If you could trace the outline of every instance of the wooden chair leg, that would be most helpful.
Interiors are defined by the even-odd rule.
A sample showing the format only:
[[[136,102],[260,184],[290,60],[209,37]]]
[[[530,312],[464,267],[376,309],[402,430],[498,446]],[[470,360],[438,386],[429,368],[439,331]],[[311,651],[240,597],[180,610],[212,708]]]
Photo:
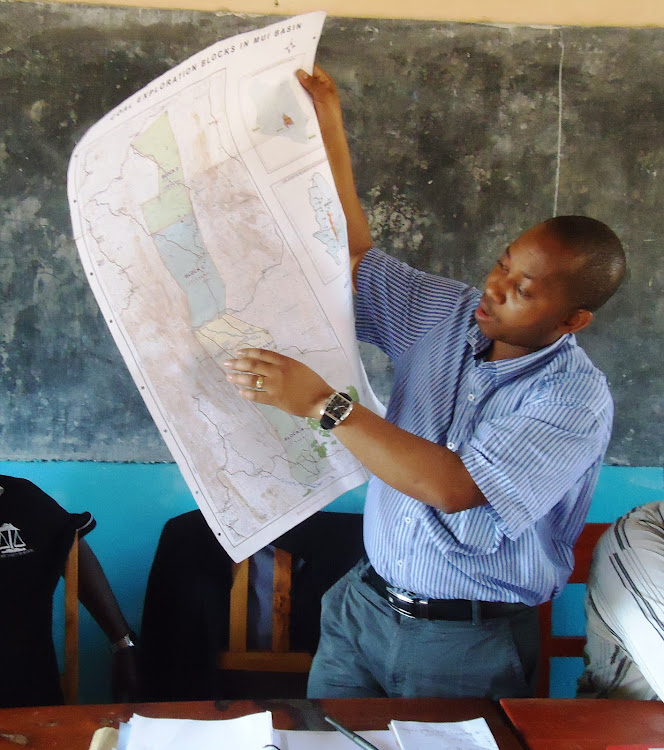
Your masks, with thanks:
[[[291,554],[275,547],[274,558],[273,594],[272,641],[272,651],[283,653],[290,651],[290,621],[291,603],[290,599],[291,579]]]
[[[230,600],[230,627],[228,651],[220,651],[217,657],[217,665],[221,670],[296,673],[306,674],[309,670],[312,658],[308,652],[290,652],[291,573],[292,559],[290,554],[280,549],[275,549],[274,558],[272,636],[272,649],[268,651],[247,651],[248,584],[249,570],[248,559],[235,565],[233,583]]]
[[[65,567],[65,633],[64,672],[61,683],[66,704],[78,704],[79,660],[79,621],[78,598],[78,577],[79,573],[78,554],[78,533],[76,533]]]

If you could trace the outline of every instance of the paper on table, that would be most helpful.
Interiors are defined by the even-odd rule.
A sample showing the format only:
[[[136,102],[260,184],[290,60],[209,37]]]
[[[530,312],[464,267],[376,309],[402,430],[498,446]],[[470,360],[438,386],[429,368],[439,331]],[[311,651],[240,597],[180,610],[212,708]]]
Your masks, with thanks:
[[[152,719],[134,714],[129,722],[131,728],[127,750],[190,750],[201,750],[201,748],[240,748],[244,750],[261,750],[272,743],[272,718],[270,712],[264,712],[235,719],[206,721],[182,719]]]
[[[439,750],[443,747],[447,750],[499,750],[491,732],[484,718],[478,718],[473,720],[458,722],[443,722],[391,721],[390,727],[397,739],[400,750]]]
[[[96,730],[93,735],[89,749],[90,750],[113,750],[117,747],[118,733],[117,729],[110,727],[103,727]]]
[[[127,750],[131,732],[131,727],[129,723],[125,722],[121,722],[119,725],[118,734],[118,738],[117,747],[113,750]]]
[[[327,750],[357,750],[357,746],[349,739],[337,731],[312,731],[274,730],[274,743],[281,750]],[[357,731],[359,735],[374,745],[380,750],[399,750],[395,736],[388,730],[374,730],[370,731]]]

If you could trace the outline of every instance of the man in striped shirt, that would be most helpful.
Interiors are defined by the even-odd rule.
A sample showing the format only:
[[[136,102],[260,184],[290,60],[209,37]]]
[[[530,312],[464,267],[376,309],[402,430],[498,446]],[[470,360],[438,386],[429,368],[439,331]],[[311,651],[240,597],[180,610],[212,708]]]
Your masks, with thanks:
[[[247,349],[225,364],[242,397],[301,416],[316,417],[372,472],[365,507],[365,543],[368,557],[325,594],[320,642],[309,679],[309,697],[418,696],[526,696],[533,692],[538,651],[537,605],[560,592],[572,570],[572,547],[582,527],[611,431],[613,406],[605,378],[576,344],[574,333],[586,327],[623,278],[625,261],[620,241],[606,225],[585,217],[560,217],[539,224],[516,239],[502,254],[487,279],[484,293],[461,283],[416,271],[373,248],[368,223],[356,192],[336,87],[328,75],[317,66],[312,76],[298,71],[299,81],[312,96],[333,174],[348,224],[351,267],[355,284],[358,338],[378,345],[394,362],[395,381],[385,420],[350,400],[301,363],[267,350]]]
[[[585,606],[587,623],[587,642],[584,655],[586,666],[578,684],[578,696],[642,700],[664,700],[664,500],[637,507],[617,520],[602,536],[595,549],[587,587]]]

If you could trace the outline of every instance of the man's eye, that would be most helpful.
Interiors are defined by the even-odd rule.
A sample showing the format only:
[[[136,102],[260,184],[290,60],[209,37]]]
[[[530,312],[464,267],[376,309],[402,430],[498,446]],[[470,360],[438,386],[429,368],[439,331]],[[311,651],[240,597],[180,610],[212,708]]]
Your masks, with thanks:
[[[506,270],[506,266],[503,260],[502,259],[498,259],[496,262],[496,264],[502,271]]]
[[[522,287],[517,285],[516,290],[518,294],[518,295],[524,298],[528,298],[530,296],[528,292]]]

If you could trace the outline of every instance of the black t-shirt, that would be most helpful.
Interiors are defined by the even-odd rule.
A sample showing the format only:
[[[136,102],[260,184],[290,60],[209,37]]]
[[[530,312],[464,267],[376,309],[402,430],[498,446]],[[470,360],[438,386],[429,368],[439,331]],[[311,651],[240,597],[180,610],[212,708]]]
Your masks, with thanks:
[[[0,475],[0,632],[2,675],[0,682],[0,706],[7,707],[57,704],[62,702],[57,661],[52,636],[52,604],[55,589],[62,572],[77,529],[81,537],[94,528],[95,522],[90,513],[72,514],[66,511],[49,496],[28,480]]]

